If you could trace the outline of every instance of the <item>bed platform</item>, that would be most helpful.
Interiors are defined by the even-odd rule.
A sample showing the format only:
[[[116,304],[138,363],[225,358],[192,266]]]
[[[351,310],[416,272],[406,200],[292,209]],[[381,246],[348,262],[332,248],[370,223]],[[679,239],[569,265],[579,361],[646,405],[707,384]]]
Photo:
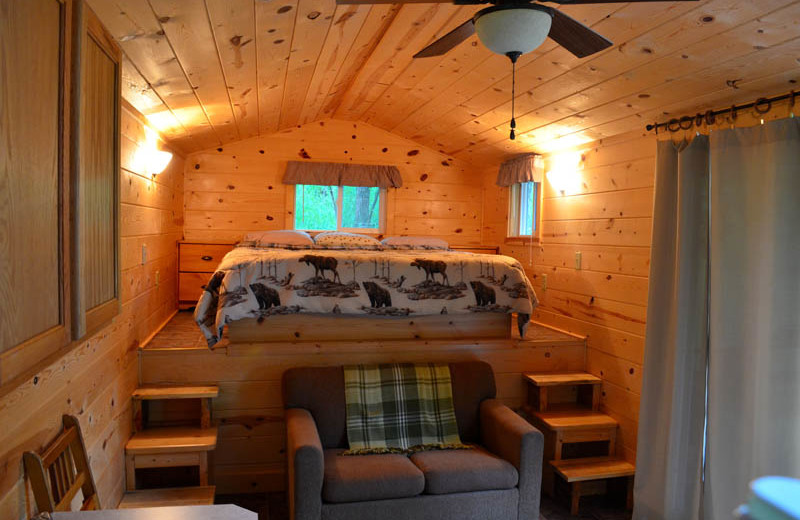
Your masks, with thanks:
[[[212,403],[212,421],[219,427],[219,436],[211,470],[218,493],[281,491],[285,485],[284,433],[281,385],[281,377],[288,368],[298,366],[360,363],[483,360],[491,364],[495,372],[498,398],[516,409],[526,401],[527,389],[522,374],[526,372],[572,372],[585,370],[585,339],[531,322],[525,337],[520,339],[514,319],[498,314],[451,316],[464,333],[472,326],[476,335],[454,338],[440,331],[443,316],[429,316],[437,324],[433,326],[415,316],[413,327],[405,320],[397,321],[399,330],[412,329],[425,338],[394,337],[378,339],[357,331],[354,338],[312,339],[312,332],[331,328],[314,326],[318,316],[304,315],[292,326],[281,326],[267,319],[251,327],[272,327],[272,341],[249,341],[246,330],[232,331],[210,350],[190,312],[183,311],[176,314],[158,334],[140,350],[141,384],[212,384],[219,387],[219,396]],[[174,408],[158,410],[151,408],[151,419],[158,420],[159,412],[167,422],[196,415],[196,411]],[[494,334],[504,337],[479,336],[483,326],[470,325],[456,318],[483,319],[488,320],[503,319],[507,322],[498,328],[496,323],[490,324]],[[346,326],[334,327],[343,335],[352,334]],[[346,321],[347,316],[321,318]],[[364,325],[365,317],[358,317],[359,326]]]
[[[432,315],[400,318],[372,317],[341,315],[336,316],[299,314],[267,318],[262,320],[251,318],[237,321],[228,325],[228,341],[234,343],[332,341],[407,340],[486,338],[510,338],[512,317],[508,314],[485,313],[470,315]]]

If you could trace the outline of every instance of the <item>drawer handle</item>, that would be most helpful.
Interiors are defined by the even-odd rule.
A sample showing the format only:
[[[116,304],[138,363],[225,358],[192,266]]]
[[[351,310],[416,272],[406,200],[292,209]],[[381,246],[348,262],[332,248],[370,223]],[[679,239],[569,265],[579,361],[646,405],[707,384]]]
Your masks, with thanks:
[[[212,256],[206,255],[204,256],[202,256],[201,259],[205,261],[211,261],[213,259]]]

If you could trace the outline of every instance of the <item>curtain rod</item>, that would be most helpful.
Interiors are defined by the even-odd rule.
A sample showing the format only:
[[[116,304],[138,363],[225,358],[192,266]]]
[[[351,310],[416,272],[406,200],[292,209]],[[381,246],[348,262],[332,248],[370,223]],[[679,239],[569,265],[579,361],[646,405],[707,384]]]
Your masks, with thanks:
[[[734,104],[729,108],[714,110],[709,110],[704,113],[699,113],[694,116],[684,116],[680,118],[674,118],[666,122],[650,124],[646,126],[646,131],[651,131],[655,130],[657,134],[659,128],[664,128],[671,132],[675,132],[681,130],[689,130],[694,126],[711,125],[716,123],[716,117],[725,114],[732,113],[735,120],[737,111],[754,108],[757,113],[762,114],[766,114],[771,110],[773,103],[775,103],[789,99],[791,108],[794,106],[796,97],[800,94],[794,91],[790,91],[790,93],[772,97],[762,97],[753,102],[741,105]]]

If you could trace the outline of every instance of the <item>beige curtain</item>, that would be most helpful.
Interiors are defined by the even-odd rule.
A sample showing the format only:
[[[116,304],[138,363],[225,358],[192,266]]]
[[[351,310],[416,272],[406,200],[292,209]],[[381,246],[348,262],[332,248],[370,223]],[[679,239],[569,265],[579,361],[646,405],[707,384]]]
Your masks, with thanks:
[[[506,161],[500,165],[496,181],[496,185],[503,187],[507,187],[517,183],[534,182],[542,182],[544,167],[544,161],[542,156],[535,154],[526,154]]]
[[[328,185],[364,187],[397,188],[402,187],[402,177],[397,167],[385,165],[366,165],[343,163],[336,163],[289,161],[283,179],[283,184],[294,185],[298,184],[315,185]]]
[[[650,281],[643,380],[638,438],[634,519],[692,520],[699,518],[700,511],[707,332],[708,193],[709,188],[708,141],[707,136],[699,136],[690,143],[660,142],[658,147]]]
[[[800,477],[800,120],[786,119],[755,127],[714,132],[711,142],[711,240],[709,396],[707,456],[704,504],[706,520],[730,519],[732,510],[747,498],[749,481],[767,474]]]

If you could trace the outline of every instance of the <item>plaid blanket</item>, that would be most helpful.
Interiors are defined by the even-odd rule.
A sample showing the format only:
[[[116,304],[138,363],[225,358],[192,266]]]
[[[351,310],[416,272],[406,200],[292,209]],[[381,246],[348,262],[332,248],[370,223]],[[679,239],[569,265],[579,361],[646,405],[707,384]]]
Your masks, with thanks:
[[[404,453],[432,449],[460,449],[469,447],[462,444],[459,436],[452,396],[451,377],[448,364],[393,364],[344,366],[346,412],[346,424],[349,446],[348,454],[387,453]]]

